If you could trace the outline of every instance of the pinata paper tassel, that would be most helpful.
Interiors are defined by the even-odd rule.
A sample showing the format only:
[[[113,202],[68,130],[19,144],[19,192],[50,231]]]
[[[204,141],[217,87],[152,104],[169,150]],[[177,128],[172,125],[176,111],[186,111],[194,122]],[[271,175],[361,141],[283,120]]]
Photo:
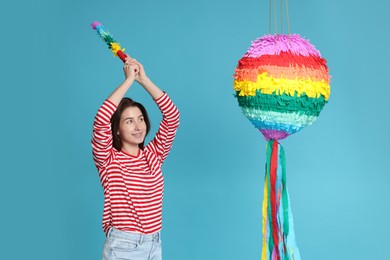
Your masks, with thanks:
[[[293,219],[290,204],[286,183],[285,156],[283,147],[275,140],[270,140],[267,144],[266,172],[264,185],[263,214],[263,237],[262,260],[301,260],[299,251],[296,245],[293,223]]]

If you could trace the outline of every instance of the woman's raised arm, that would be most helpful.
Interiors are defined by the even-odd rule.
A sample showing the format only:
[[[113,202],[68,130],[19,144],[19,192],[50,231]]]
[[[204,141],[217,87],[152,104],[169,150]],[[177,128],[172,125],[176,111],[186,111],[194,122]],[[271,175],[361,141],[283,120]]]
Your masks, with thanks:
[[[125,95],[126,93],[133,83],[135,79],[136,75],[139,71],[138,66],[135,60],[127,56],[125,63],[123,68],[125,76],[125,80],[113,91],[107,99],[117,106],[118,106],[120,102]]]

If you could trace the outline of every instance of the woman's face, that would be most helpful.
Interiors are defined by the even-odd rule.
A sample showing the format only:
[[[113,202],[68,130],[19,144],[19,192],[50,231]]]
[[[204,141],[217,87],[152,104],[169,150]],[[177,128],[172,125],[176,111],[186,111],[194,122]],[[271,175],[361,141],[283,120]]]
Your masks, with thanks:
[[[146,135],[146,124],[143,115],[141,111],[138,107],[127,107],[122,113],[119,124],[118,133],[120,136],[123,144],[134,145],[139,146],[137,145],[143,142]]]

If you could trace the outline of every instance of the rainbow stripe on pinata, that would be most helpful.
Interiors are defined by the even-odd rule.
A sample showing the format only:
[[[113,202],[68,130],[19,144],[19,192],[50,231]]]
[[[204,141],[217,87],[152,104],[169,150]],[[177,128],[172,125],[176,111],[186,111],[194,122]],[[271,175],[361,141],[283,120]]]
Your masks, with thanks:
[[[261,131],[266,140],[279,140],[299,131],[314,122],[329,99],[330,91],[330,78],[326,61],[310,42],[297,35],[278,35],[267,35],[253,41],[251,46],[245,54],[239,61],[234,76],[234,87],[239,104],[245,116],[251,121],[253,125]]]

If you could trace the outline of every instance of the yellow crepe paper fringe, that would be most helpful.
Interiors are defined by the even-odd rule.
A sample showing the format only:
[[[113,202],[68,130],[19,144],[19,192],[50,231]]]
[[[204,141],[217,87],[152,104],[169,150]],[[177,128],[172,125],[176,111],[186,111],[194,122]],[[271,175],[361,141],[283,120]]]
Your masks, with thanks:
[[[267,176],[265,177],[264,186],[263,200],[262,211],[262,217],[263,215],[262,224],[263,243],[262,250],[262,258],[260,259],[267,259],[267,229],[268,225],[267,222],[267,218],[268,198],[268,184],[267,186],[268,181],[268,177]]]
[[[313,81],[310,79],[297,79],[293,80],[282,78],[277,78],[269,77],[266,72],[258,75],[256,82],[245,80],[241,81],[237,80],[234,80],[234,89],[239,92],[239,96],[255,96],[257,90],[264,94],[272,94],[281,95],[284,93],[293,97],[296,93],[298,97],[305,93],[309,97],[313,98],[317,98],[321,95],[324,96],[325,100],[328,100],[330,95],[330,88],[329,84],[324,81],[319,82]]]
[[[114,56],[117,56],[117,52],[120,50],[122,50],[123,53],[125,50],[126,49],[121,49],[121,47],[119,43],[113,42],[111,44],[110,42],[112,53],[113,51]]]

